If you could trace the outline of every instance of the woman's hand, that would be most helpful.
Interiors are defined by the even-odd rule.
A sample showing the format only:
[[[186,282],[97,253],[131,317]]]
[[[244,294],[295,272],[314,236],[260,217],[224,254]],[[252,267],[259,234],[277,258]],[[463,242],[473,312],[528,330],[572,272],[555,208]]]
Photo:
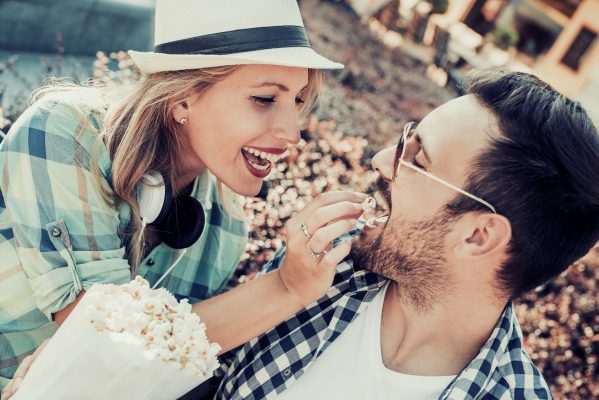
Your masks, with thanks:
[[[289,292],[293,295],[305,306],[325,295],[332,283],[337,265],[348,255],[352,244],[348,241],[343,242],[332,248],[332,241],[354,228],[358,217],[363,213],[362,203],[369,197],[364,194],[349,191],[325,192],[312,201],[301,211],[288,221],[285,226],[287,247],[285,258],[279,272],[283,283]]]
[[[1,395],[2,400],[7,400],[13,396],[16,392],[25,376],[28,372],[31,366],[36,359],[43,350],[47,343],[48,343],[49,339],[46,339],[35,351],[34,353],[24,358],[23,360],[17,369],[12,379],[2,392]]]
[[[349,243],[341,243],[331,250],[331,241],[354,228],[356,218],[363,213],[361,204],[368,196],[353,192],[327,192],[319,196],[287,222],[285,227],[287,247],[285,257],[280,268],[240,285],[225,293],[194,304],[191,309],[201,317],[207,328],[206,332],[210,341],[220,344],[222,353],[228,351],[266,332],[292,316],[309,304],[326,294],[332,283],[337,265],[349,252],[351,247]]]

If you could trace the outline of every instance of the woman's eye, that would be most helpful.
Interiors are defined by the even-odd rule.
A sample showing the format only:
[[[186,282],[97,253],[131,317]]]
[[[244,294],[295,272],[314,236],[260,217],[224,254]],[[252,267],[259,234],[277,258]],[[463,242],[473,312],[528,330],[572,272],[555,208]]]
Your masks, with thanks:
[[[296,105],[301,105],[305,103],[305,101],[300,97],[296,97],[296,100],[295,98]]]
[[[253,96],[252,96],[250,97],[252,101],[260,105],[268,105],[272,104],[276,102],[274,97]]]

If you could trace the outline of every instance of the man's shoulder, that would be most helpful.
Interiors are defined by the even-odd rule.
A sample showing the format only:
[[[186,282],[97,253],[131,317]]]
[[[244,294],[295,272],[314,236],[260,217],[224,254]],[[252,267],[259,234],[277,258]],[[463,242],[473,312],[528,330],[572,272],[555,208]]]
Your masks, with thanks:
[[[509,391],[514,399],[553,399],[549,388],[542,374],[532,361],[529,355],[523,347],[520,338],[514,338],[508,343],[508,347],[500,359],[496,371],[492,379],[491,389],[494,391]]]
[[[489,400],[553,400],[548,386],[541,373],[532,362],[524,349],[509,349],[499,358],[498,363],[494,368],[490,360],[480,362],[473,377],[472,370],[467,372],[468,378],[462,373],[449,389],[449,397],[440,397],[449,399],[457,397],[462,398],[483,398]]]
[[[511,303],[506,309],[503,318],[509,321],[511,325],[510,333],[502,340],[506,341],[503,350],[499,352],[496,359],[497,365],[490,378],[489,382],[485,391],[493,395],[499,399],[507,398],[520,399],[553,399],[549,388],[542,374],[533,362],[523,345],[523,336]]]
[[[479,353],[443,393],[450,396],[441,398],[483,398],[491,400],[525,399],[552,399],[549,388],[541,373],[534,364],[524,348],[522,333],[511,303],[508,303],[493,332]]]

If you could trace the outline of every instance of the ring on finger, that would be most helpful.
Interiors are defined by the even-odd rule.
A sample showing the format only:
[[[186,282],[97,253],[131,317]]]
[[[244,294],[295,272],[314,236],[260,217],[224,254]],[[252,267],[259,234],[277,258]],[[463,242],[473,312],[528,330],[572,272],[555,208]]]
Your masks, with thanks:
[[[308,227],[305,222],[302,222],[300,227],[303,233],[307,238],[311,238],[312,236],[313,235],[309,233],[308,228]]]
[[[320,252],[316,252],[311,248],[309,242],[308,245],[308,249],[312,257],[317,258],[321,256],[322,254],[326,254],[327,252],[324,250]]]

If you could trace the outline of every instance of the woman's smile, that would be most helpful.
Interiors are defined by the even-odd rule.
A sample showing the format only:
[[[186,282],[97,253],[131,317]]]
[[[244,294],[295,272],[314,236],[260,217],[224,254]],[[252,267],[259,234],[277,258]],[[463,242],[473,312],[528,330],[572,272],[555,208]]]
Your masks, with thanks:
[[[247,146],[242,148],[241,152],[243,157],[246,168],[256,177],[261,179],[266,177],[272,169],[273,164],[283,158],[286,151],[286,148],[269,148],[249,147]]]

